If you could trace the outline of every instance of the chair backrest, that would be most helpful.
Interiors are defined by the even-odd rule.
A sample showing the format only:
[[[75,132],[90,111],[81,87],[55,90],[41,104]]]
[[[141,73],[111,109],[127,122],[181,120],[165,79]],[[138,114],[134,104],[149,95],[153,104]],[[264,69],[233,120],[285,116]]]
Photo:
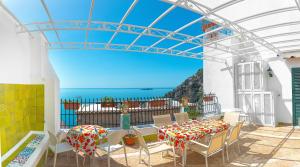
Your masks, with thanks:
[[[175,119],[178,124],[181,124],[188,121],[189,120],[188,113],[184,112],[182,113],[174,113]]]
[[[154,124],[154,125],[158,127],[162,126],[171,125],[172,123],[171,117],[170,114],[165,114],[167,115],[159,115],[153,116]]]
[[[49,140],[50,145],[54,145],[54,146],[59,143],[58,139],[57,139],[56,135],[55,135],[50,131],[48,129],[49,138],[50,142]]]
[[[124,135],[125,137],[126,132],[123,130],[117,130],[119,131],[114,131],[110,133],[107,137],[107,141],[109,145],[116,145],[120,143],[123,139]]]
[[[134,130],[138,140],[139,146],[145,150],[146,151],[148,151],[148,147],[144,139],[142,134],[139,130],[135,129]]]
[[[217,152],[223,148],[224,146],[225,140],[226,142],[227,132],[229,131],[225,130],[224,131],[214,134],[211,138],[207,152],[208,155],[210,155]]]
[[[235,126],[239,121],[240,113],[238,112],[225,112],[224,115],[224,122],[228,123],[232,126]]]
[[[239,122],[237,125],[232,128],[231,129],[229,135],[228,139],[227,137],[227,142],[228,144],[232,144],[234,142],[238,140],[239,134],[239,126],[240,128],[239,124]]]

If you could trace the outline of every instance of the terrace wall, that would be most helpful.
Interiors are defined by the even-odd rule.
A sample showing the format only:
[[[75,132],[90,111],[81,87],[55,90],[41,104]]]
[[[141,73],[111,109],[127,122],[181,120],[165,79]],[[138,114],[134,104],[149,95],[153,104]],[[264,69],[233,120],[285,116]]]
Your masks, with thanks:
[[[59,102],[59,80],[48,58],[47,40],[39,33],[33,33],[30,35],[27,33],[18,33],[18,21],[4,8],[0,5],[0,76],[0,83],[11,84],[40,84],[44,85],[45,95],[45,101],[44,105],[45,113],[45,128],[56,132],[59,128],[60,122],[59,118],[60,113]]]

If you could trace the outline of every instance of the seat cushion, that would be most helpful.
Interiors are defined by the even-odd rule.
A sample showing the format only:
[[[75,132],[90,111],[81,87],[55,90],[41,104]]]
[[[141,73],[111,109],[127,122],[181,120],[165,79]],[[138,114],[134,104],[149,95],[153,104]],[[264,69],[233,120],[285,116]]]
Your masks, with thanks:
[[[65,142],[62,143],[58,144],[57,143],[57,148],[56,152],[59,153],[70,151],[74,150],[73,149],[73,147],[69,144]]]
[[[119,144],[115,145],[110,146],[110,152],[113,152],[118,150],[124,147],[123,145]],[[96,147],[106,152],[108,152],[109,144],[107,143],[105,143],[103,144],[99,145]]]
[[[157,146],[153,146],[148,148],[150,154],[153,154],[158,153],[163,151],[172,150],[173,150],[173,147],[167,144],[163,143],[164,144],[158,144]]]

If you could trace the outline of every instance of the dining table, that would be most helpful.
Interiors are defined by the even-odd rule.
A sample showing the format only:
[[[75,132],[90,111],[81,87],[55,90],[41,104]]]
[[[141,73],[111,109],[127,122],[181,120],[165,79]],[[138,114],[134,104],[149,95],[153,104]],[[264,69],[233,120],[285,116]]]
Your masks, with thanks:
[[[221,120],[217,120],[209,119],[207,120],[190,120],[181,124],[175,123],[171,125],[163,126],[159,127],[158,132],[158,136],[160,141],[165,141],[171,145],[177,150],[181,151],[183,156],[182,157],[182,164],[184,167],[186,163],[187,147],[190,140],[195,140],[195,141],[208,138],[212,135],[216,133],[221,132],[229,128],[230,125]]]
[[[108,133],[107,129],[103,128],[102,126],[96,125],[80,125],[72,128],[67,132],[66,137],[67,142],[72,146],[77,153],[81,153],[85,156],[86,155],[91,156],[95,153],[97,145],[102,143],[106,141]]]

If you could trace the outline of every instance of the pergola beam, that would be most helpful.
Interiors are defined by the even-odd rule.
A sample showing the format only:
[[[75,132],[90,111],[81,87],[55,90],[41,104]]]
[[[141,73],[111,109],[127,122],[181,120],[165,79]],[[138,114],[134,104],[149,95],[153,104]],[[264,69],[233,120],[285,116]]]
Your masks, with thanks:
[[[94,0],[91,0],[91,4],[90,8],[89,13],[87,24],[87,28],[91,27],[90,26],[90,24],[92,20],[93,11],[94,7]],[[88,38],[89,30],[86,30],[85,41],[85,47],[87,42],[88,42]]]
[[[228,2],[218,6],[215,8],[211,10],[208,10],[208,13],[203,13],[204,17],[202,17],[202,20],[215,12],[219,11],[225,8],[230,6],[241,2],[245,0],[232,0]],[[190,40],[193,40],[194,38],[190,38],[192,39],[188,39],[182,42],[172,46],[167,49],[172,49],[177,47],[185,43]],[[196,38],[198,38],[208,34],[211,33],[215,32],[215,30],[212,30],[212,31],[202,34],[199,35],[195,37]],[[217,29],[221,30],[223,28],[218,27]],[[223,27],[222,25],[221,27]]]
[[[147,50],[157,45],[163,41],[164,40],[168,38],[169,37],[170,37],[176,33],[177,33],[190,26],[202,20],[204,17],[200,17],[200,18],[194,20],[190,22],[175,30],[174,32],[163,38],[154,43],[145,50]]]
[[[128,24],[123,24],[119,30],[118,29],[117,27],[119,27],[119,23],[93,21],[91,21],[92,27],[88,28],[87,25],[86,27],[87,23],[86,21],[64,21],[60,22],[56,22],[52,23],[46,22],[38,23],[26,24],[27,27],[32,29],[29,29],[30,32],[39,31],[43,32],[46,31],[68,30],[83,30],[88,31],[86,30],[101,31],[116,32],[116,31],[130,34],[134,34],[138,35],[143,31],[148,29],[148,31],[143,35],[150,36],[160,38],[164,38],[172,40],[181,42],[187,39],[190,39],[195,37],[190,35],[179,33],[175,33],[175,32],[162,29],[143,27],[144,26],[139,26]],[[194,38],[196,39],[186,42],[197,45],[204,43],[203,42],[201,38]],[[22,31],[18,32],[22,34]],[[174,35],[169,35],[172,34]]]
[[[206,59],[213,60],[215,61],[224,63],[225,59],[218,58],[213,56],[207,56],[204,58],[202,55],[204,54],[198,53],[186,52],[179,55],[177,53],[181,51],[175,50],[171,50],[165,53],[160,52],[166,48],[159,48],[155,47],[146,51],[146,46],[144,46],[134,45],[127,50],[128,46],[128,44],[112,44],[107,47],[107,43],[88,42],[84,48],[84,42],[52,42],[51,45],[49,49],[74,49],[83,50],[81,49],[88,50],[102,50],[121,51],[136,52],[162,54],[164,55],[177,56],[189,58],[199,59]],[[58,45],[62,45],[65,47],[63,48],[59,47],[55,47]]]
[[[133,2],[128,9],[122,18],[117,29],[118,30],[114,32],[114,33],[108,42],[107,45],[110,45],[118,33],[123,24],[127,17],[134,8],[135,6],[138,2],[138,0],[134,0]]]
[[[148,24],[148,28],[151,28],[152,27],[159,21],[174,9],[175,9],[181,0],[179,0],[169,8],[158,17],[149,25]],[[128,49],[137,42],[137,40],[141,38],[143,35],[148,29],[146,29],[141,33],[129,44]]]
[[[215,17],[219,20],[222,20],[220,21],[216,21],[216,19],[212,19],[220,26],[227,26],[232,30],[237,33],[241,36],[245,37],[258,43],[262,45],[276,53],[278,53],[281,51],[279,50],[268,42],[264,40],[259,38],[258,36],[246,29],[245,29],[237,24],[216,14],[217,13],[213,12],[210,14]],[[197,1],[193,0],[189,0],[193,5],[197,7],[198,6],[202,8],[204,8],[209,11],[213,11],[210,8],[205,6]],[[195,12],[197,12],[201,14],[202,13],[191,6],[186,6],[186,8],[191,10]],[[172,3],[172,1],[170,0],[165,0],[168,1]]]
[[[284,13],[285,12],[298,10],[297,7],[286,7],[288,8],[283,8],[275,10],[271,10],[271,11],[264,12],[257,14],[253,15],[243,18],[240,19],[235,21],[234,22],[238,24],[244,22],[259,18],[264,17],[270,15],[281,13]]]
[[[45,0],[40,0],[40,2],[41,2],[44,9],[48,17],[50,24],[51,22],[52,27],[54,27],[53,22],[52,16],[51,15],[45,2],[43,1]],[[56,30],[54,31],[59,42],[61,42],[60,36],[59,35],[57,31]],[[62,44],[61,47],[63,47]]]

